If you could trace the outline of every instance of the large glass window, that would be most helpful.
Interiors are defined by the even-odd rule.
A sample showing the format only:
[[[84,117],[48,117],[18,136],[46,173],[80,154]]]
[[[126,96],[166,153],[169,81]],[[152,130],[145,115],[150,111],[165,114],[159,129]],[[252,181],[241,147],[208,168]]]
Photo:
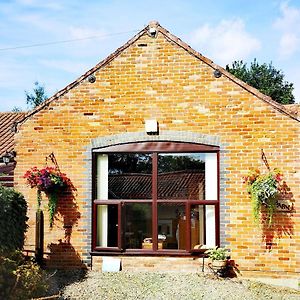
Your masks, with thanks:
[[[96,150],[94,155],[95,163],[94,198],[96,222],[94,226],[94,240],[93,244],[95,249],[117,249],[125,251],[153,251],[173,253],[185,251],[193,251],[203,245],[214,246],[218,244],[218,212],[219,208],[218,189],[218,149],[214,147],[180,143],[158,142],[116,146],[105,149]]]

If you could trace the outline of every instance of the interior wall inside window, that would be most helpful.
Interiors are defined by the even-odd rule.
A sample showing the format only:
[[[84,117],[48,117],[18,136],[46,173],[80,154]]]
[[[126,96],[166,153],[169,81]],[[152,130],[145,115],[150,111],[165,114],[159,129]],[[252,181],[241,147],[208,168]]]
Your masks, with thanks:
[[[216,233],[215,214],[215,206],[211,205],[206,205],[205,208],[205,212],[206,222],[205,220],[206,228],[206,242],[205,244],[210,247],[215,247],[216,245]]]
[[[218,165],[217,158],[217,153],[205,153],[205,200],[217,200],[218,198],[218,172],[217,163]]]
[[[177,249],[186,250],[186,207],[184,203],[173,203],[170,202],[166,203],[158,203],[158,224],[157,222],[158,229],[158,241],[162,249],[168,249],[179,250]]]
[[[106,200],[108,199],[108,155],[104,154],[97,155],[97,199]],[[107,205],[98,205],[97,208],[97,238],[96,242],[97,246],[102,247],[108,247],[108,209]]]
[[[125,230],[124,234],[125,238],[125,248],[130,249],[152,249],[152,208],[151,203],[125,203]]]

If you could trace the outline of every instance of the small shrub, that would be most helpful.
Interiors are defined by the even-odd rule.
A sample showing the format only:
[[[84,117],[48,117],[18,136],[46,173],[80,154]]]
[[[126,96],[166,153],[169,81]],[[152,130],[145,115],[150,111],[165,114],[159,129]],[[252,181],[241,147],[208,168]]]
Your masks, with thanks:
[[[26,261],[20,252],[15,252],[8,257],[0,256],[0,299],[4,299],[11,300],[17,299],[21,300],[25,299],[29,299],[33,297],[40,297],[46,292],[47,288],[45,273],[41,270],[39,266],[30,260]]]
[[[220,248],[216,247],[212,249],[210,249],[206,251],[205,252],[211,260],[223,260],[227,259],[227,258],[229,254],[228,250],[224,248]]]
[[[23,195],[11,188],[7,188],[0,185],[0,253],[8,253],[17,249],[22,249],[24,242],[24,235],[26,231],[27,227],[26,220],[27,222],[27,204]]]

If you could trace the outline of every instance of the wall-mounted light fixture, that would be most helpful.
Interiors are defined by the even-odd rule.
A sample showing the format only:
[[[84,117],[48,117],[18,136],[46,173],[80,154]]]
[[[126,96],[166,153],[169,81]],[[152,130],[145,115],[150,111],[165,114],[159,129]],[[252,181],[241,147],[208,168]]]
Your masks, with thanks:
[[[150,37],[155,38],[157,37],[158,33],[158,27],[160,26],[158,22],[154,20],[149,22],[148,27],[147,33]]]
[[[150,27],[148,31],[149,32],[149,36],[153,37],[151,38],[156,38],[157,34],[157,29],[154,27]]]
[[[9,163],[14,161],[14,157],[16,156],[16,152],[15,151],[11,151],[11,152],[6,151],[6,154],[2,156],[2,160],[4,164],[5,162],[5,165],[8,165]]]
[[[222,72],[221,74],[220,70],[216,69],[216,71],[215,69],[213,73],[215,78],[220,78],[222,76]]]
[[[152,119],[150,120],[145,120],[145,130],[147,134],[152,135],[157,135],[158,133],[158,123],[156,119]]]
[[[89,77],[88,75],[88,80],[90,83],[94,83],[96,80],[96,79],[95,75],[90,75]]]

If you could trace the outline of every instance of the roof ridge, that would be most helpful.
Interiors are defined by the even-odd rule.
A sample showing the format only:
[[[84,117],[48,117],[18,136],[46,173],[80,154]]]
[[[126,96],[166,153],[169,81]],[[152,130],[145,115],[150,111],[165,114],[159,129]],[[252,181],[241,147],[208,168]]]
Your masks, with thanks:
[[[205,56],[195,50],[190,46],[179,38],[168,31],[168,30],[161,26],[159,22],[155,21],[150,21],[148,25],[146,26],[124,44],[108,56],[78,78],[56,93],[40,105],[31,111],[22,118],[17,124],[21,124],[33,115],[47,106],[55,100],[62,96],[74,87],[79,84],[90,75],[108,64],[143,35],[146,33],[152,35],[147,31],[153,27],[156,29],[168,39],[172,41],[185,50],[208,65],[214,69],[219,71],[225,76],[229,79],[237,84],[246,90],[272,106],[280,112],[299,122],[300,122],[300,119],[299,119],[287,109],[283,106],[262,93],[253,87],[244,82],[233,75],[227,71],[222,67],[216,64]]]

